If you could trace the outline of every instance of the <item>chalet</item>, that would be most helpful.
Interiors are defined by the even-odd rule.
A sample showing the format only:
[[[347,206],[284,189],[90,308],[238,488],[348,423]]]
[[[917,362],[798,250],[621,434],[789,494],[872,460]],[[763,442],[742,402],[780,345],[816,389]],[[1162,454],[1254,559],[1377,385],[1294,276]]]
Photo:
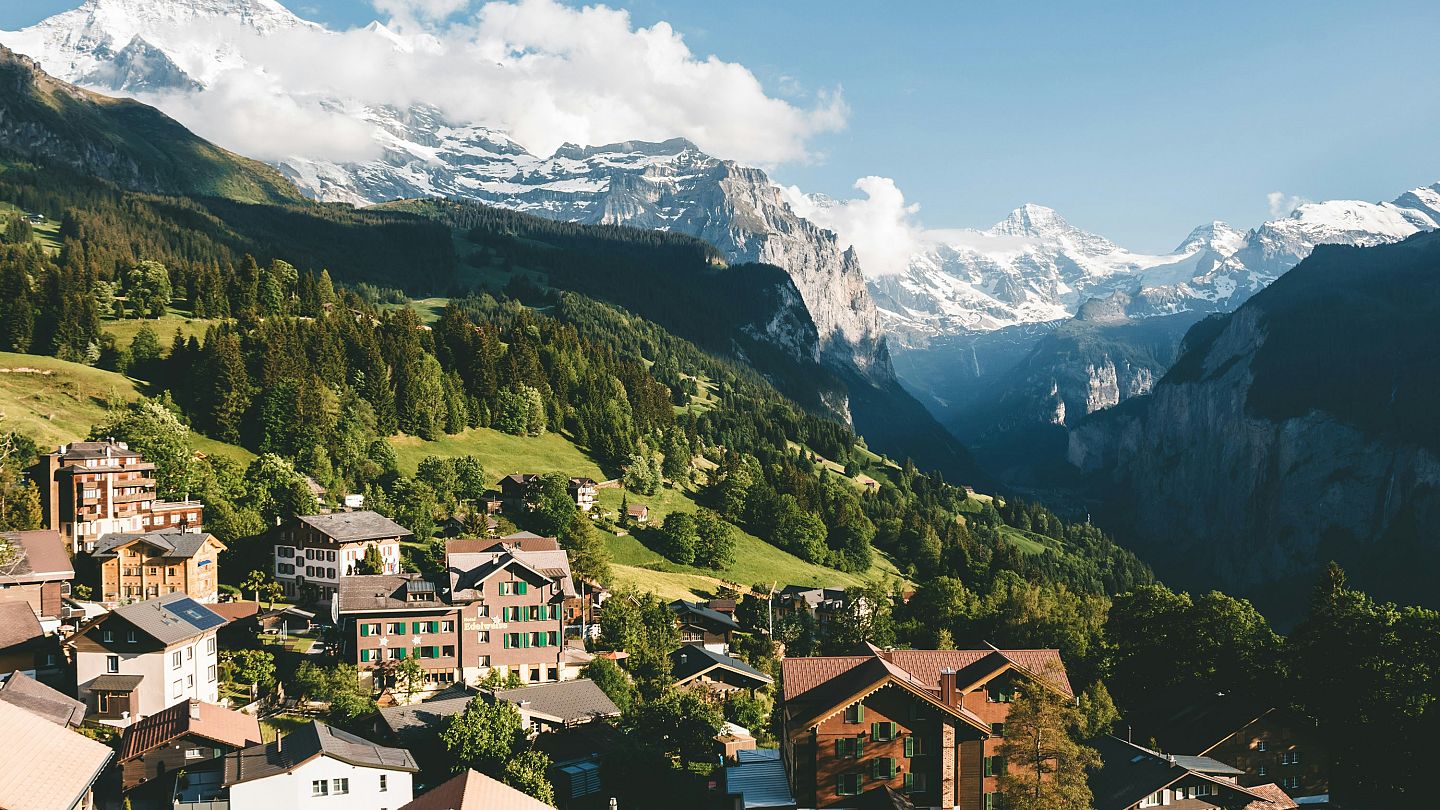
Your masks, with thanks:
[[[6,740],[5,753],[0,758],[0,807],[16,810],[89,810],[93,805],[93,787],[113,754],[110,748],[62,724],[8,702],[0,701],[0,739]]]
[[[675,614],[680,627],[682,644],[694,644],[723,655],[728,654],[733,633],[741,629],[733,617],[710,608],[705,603],[676,600],[667,607]]]
[[[85,704],[34,679],[21,672],[17,671],[9,674],[0,683],[0,703],[7,703],[23,709],[63,727],[76,728],[82,724],[85,716]]]
[[[598,491],[597,482],[587,477],[573,477],[568,480],[567,490],[575,502],[576,506],[580,511],[589,513],[593,508]]]
[[[1074,697],[1056,650],[881,650],[867,644],[852,655],[783,660],[782,751],[800,807],[839,807],[883,799],[889,790],[903,795],[917,807],[962,808],[994,808],[998,801],[1000,760],[997,756],[1016,683],[1022,679]]]
[[[471,769],[467,769],[403,806],[400,810],[554,810],[551,806],[501,782]]]
[[[1102,766],[1089,775],[1095,810],[1136,810],[1153,807],[1172,807],[1178,810],[1289,810],[1299,806],[1274,784],[1251,787],[1240,786],[1237,779],[1243,771],[1208,757],[1165,755],[1112,736],[1105,736],[1087,743],[1100,754]]]
[[[562,604],[576,597],[566,554],[553,539],[531,535],[506,537],[498,541],[453,541],[447,544],[447,573],[438,581],[414,574],[348,577],[343,583],[333,608],[335,620],[344,639],[342,654],[361,669],[362,676],[387,678],[386,670],[407,657],[418,657],[425,672],[425,691],[434,691],[456,682],[472,682],[495,670],[518,673],[525,683],[554,682],[574,673],[562,667],[563,634]]]
[[[178,704],[136,722],[126,729],[117,760],[121,775],[122,790],[129,791],[145,784],[174,778],[178,771],[194,774],[200,771],[220,773],[225,755],[263,741],[258,721],[255,717],[220,706],[192,700]]]
[[[0,602],[23,602],[28,604],[48,632],[56,631],[65,613],[63,598],[68,595],[75,572],[60,533],[50,530],[7,532],[0,535],[0,545],[7,549],[4,555],[10,560],[0,567]]]
[[[0,674],[17,671],[54,685],[60,681],[63,667],[63,659],[58,637],[52,634],[47,634],[27,602],[0,602]]]
[[[102,723],[123,726],[188,700],[217,704],[219,683],[216,632],[225,619],[184,594],[177,593],[150,600],[124,605],[82,625],[66,643],[73,651],[78,691],[76,696],[86,703],[88,711]]]
[[[802,613],[808,614],[816,620],[817,627],[823,630],[838,616],[842,614],[847,604],[847,594],[843,588],[819,588],[803,586],[787,585],[775,595],[774,604],[777,615],[786,616]]]
[[[229,810],[267,810],[311,806],[317,798],[327,798],[348,810],[385,810],[403,805],[412,798],[412,777],[419,769],[409,751],[381,746],[315,720],[271,742],[252,746],[225,755],[222,788]]]
[[[538,485],[540,474],[529,474],[515,473],[506,476],[500,480],[499,484],[503,508],[507,511],[517,513],[528,511],[532,505],[535,489]]]
[[[108,606],[154,598],[163,595],[182,593],[201,603],[208,604],[216,602],[218,597],[218,554],[227,548],[212,535],[201,532],[156,531],[138,534],[114,533],[101,536],[96,543],[92,557],[99,570],[98,597]]]
[[[741,690],[755,691],[774,682],[772,678],[740,660],[696,644],[687,644],[670,654],[675,686],[701,688],[720,694]]]
[[[381,574],[398,574],[401,569],[400,543],[414,536],[411,532],[388,518],[373,511],[355,511],[299,517],[273,532],[274,576],[284,588],[287,597],[327,600],[337,592],[342,579],[357,574],[369,548],[375,547],[379,553]]]
[[[649,509],[647,505],[641,504],[627,506],[625,517],[634,523],[642,525],[648,523],[649,519]]]
[[[1163,752],[1187,755],[1208,756],[1230,764],[1243,771],[1236,781],[1244,787],[1276,783],[1288,794],[1303,800],[1329,795],[1329,756],[1312,722],[1283,707],[1242,695],[1190,689],[1165,690],[1148,698],[1125,718],[1133,740],[1154,740]]]
[[[113,533],[140,533],[150,531],[200,532],[204,505],[193,501],[172,502],[160,499],[156,492],[155,466],[123,442],[107,439],[102,441],[75,442],[58,447],[55,453],[43,455],[29,473],[41,492],[42,513],[48,529],[59,532],[74,552],[92,551],[101,536]]]

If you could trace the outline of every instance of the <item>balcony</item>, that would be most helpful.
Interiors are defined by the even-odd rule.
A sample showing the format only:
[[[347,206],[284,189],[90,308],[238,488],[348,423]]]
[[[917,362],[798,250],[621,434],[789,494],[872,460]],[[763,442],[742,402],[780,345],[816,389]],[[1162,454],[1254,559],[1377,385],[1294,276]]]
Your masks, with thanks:
[[[223,775],[217,771],[186,772],[177,778],[173,799],[173,810],[229,810],[228,791],[223,785]]]
[[[143,491],[124,494],[117,493],[113,495],[112,502],[117,504],[151,500],[155,500],[155,493],[152,491]]]

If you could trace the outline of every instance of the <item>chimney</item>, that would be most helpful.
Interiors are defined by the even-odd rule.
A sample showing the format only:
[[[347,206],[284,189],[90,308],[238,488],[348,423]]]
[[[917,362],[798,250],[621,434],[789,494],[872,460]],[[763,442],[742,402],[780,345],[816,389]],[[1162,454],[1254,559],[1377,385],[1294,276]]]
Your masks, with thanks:
[[[189,701],[189,718],[192,720],[200,720],[200,702],[193,699]]]
[[[940,681],[941,701],[948,706],[954,706],[958,699],[957,694],[956,671],[947,667],[940,670]]]
[[[276,750],[277,754],[283,753],[283,738],[285,735],[277,730],[276,741]]]

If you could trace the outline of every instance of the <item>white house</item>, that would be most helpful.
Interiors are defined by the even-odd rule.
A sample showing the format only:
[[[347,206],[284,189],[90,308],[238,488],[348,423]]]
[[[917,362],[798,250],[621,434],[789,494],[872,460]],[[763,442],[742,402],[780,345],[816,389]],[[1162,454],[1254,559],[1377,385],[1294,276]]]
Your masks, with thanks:
[[[230,754],[225,758],[224,779],[230,810],[275,810],[279,808],[304,808],[308,810],[396,810],[413,799],[412,775],[419,770],[411,754],[403,749],[381,746],[316,721],[270,743],[256,745]]]
[[[86,704],[87,714],[103,723],[122,726],[191,699],[206,703],[218,703],[219,676],[216,631],[226,620],[182,592],[119,607],[82,625],[66,643],[73,649],[76,669],[77,697]]]

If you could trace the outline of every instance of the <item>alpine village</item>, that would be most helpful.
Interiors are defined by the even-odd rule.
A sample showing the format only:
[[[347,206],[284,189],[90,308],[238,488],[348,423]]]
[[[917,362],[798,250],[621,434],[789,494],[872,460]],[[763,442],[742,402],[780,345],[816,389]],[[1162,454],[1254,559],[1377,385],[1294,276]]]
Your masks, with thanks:
[[[1326,231],[1267,277],[1245,247],[1205,266],[1260,281],[1224,300],[1189,298],[1140,274],[1131,292],[1067,280],[1086,291],[1004,380],[978,375],[1001,325],[946,333],[908,277],[861,275],[855,252],[764,174],[679,140],[562,147],[549,159],[440,107],[330,106],[375,127],[384,155],[351,161],[241,157],[166,116],[224,86],[200,62],[260,77],[264,37],[355,37],[402,60],[451,46],[403,28],[326,29],[269,0],[90,0],[0,40],[0,810],[780,810],[857,807],[878,810],[1371,810],[1440,807],[1429,770],[1440,738],[1440,446],[1432,404],[1440,389],[1440,185],[1376,206],[1411,224],[1397,232]],[[1128,395],[1086,358],[1089,395],[1067,400],[1074,354],[1103,351],[1152,376]],[[1059,215],[1028,205],[995,229],[1043,251]],[[484,4],[481,13],[611,14],[615,11],[528,0]],[[1173,352],[1139,351],[1133,331],[1165,324]],[[985,313],[1014,312],[997,281]],[[1144,296],[1165,297],[1168,315],[1140,313]],[[966,356],[966,384],[937,347]],[[949,407],[980,400],[965,428]],[[611,23],[577,15],[582,37]]]

